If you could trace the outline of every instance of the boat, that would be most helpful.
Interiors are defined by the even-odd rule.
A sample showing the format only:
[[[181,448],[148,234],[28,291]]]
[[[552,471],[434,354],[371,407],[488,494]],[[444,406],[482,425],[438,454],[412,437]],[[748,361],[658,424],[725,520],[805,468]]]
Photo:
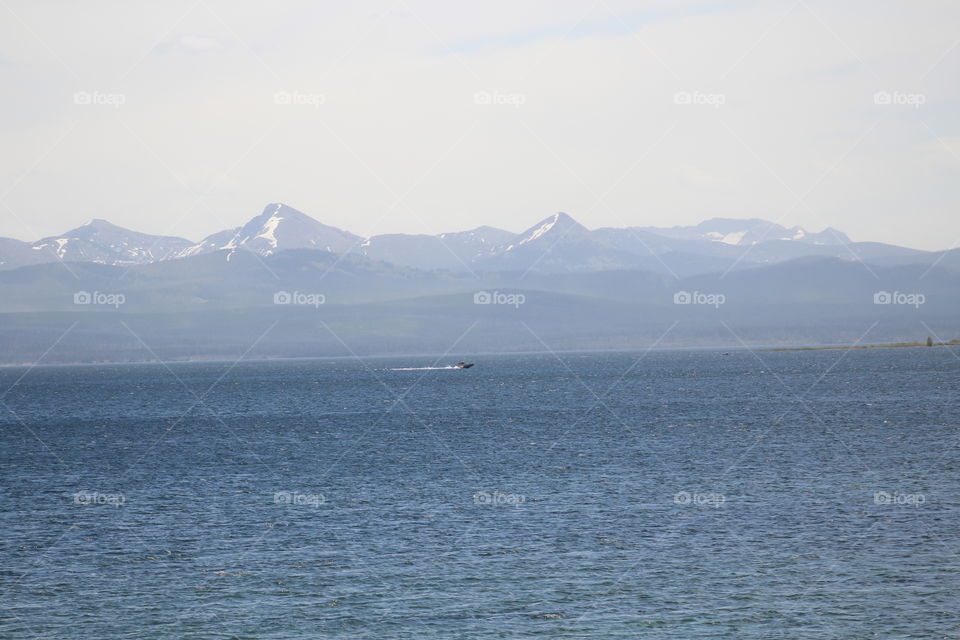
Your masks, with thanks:
[[[470,368],[474,366],[474,363],[468,363],[461,361],[457,363],[456,363],[455,367],[461,369],[466,369]]]

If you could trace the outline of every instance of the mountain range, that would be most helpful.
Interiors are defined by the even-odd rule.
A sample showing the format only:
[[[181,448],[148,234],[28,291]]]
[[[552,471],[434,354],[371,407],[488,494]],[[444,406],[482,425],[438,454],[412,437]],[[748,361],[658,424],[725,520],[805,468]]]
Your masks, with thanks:
[[[929,252],[880,243],[853,242],[834,228],[815,233],[762,220],[711,219],[694,226],[665,228],[640,227],[587,229],[566,213],[555,213],[520,233],[489,227],[436,235],[387,234],[365,238],[320,222],[288,206],[274,202],[242,226],[213,234],[199,241],[137,233],[97,219],[64,234],[30,243],[0,238],[0,363],[170,360],[385,354],[542,350],[755,345],[840,344],[958,338],[960,326],[960,250]]]
[[[98,218],[63,234],[29,243],[0,237],[0,270],[51,262],[91,262],[115,266],[148,264],[213,253],[228,259],[239,250],[266,256],[294,249],[316,249],[340,255],[352,254],[404,267],[469,272],[528,271],[542,273],[569,273],[614,270],[647,270],[680,277],[780,262],[807,256],[828,257],[885,264],[931,264],[945,260],[956,265],[955,257],[880,243],[853,242],[843,233],[831,228],[816,233],[797,227],[788,228],[766,220],[713,218],[694,226],[605,228],[589,230],[566,213],[555,213],[518,234],[489,226],[438,235],[386,234],[365,238],[325,224],[285,204],[272,203],[241,227],[219,231],[196,243],[180,237],[156,236],[125,229]]]

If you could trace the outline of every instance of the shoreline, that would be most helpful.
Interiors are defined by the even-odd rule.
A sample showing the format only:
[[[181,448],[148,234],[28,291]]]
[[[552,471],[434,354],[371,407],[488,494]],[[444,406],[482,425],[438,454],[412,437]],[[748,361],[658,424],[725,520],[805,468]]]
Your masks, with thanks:
[[[944,342],[934,342],[930,344],[924,341],[857,345],[804,346],[786,347],[769,347],[756,350],[765,352],[776,351],[807,351],[830,350],[871,349],[894,348],[910,348],[921,347],[925,348],[936,347],[960,346],[960,339],[955,339]]]
[[[164,365],[205,363],[214,364],[264,361],[331,360],[424,358],[436,357],[441,354],[431,353],[415,353],[413,354],[378,354],[323,356],[260,356],[237,359],[233,357],[174,358],[169,360],[152,359],[121,361],[25,362],[0,362],[0,370],[7,368],[91,366],[142,365]],[[745,351],[768,352],[836,350],[960,346],[960,338],[943,342],[934,342],[929,345],[924,341],[854,345],[824,345],[765,347],[721,346],[667,347],[651,349],[657,351],[672,351],[676,350],[689,351]],[[572,354],[639,351],[645,350],[637,348],[633,349],[585,349],[561,350],[556,353]],[[520,355],[546,353],[537,351],[518,351],[514,352],[480,352],[469,354],[473,356],[508,355]]]

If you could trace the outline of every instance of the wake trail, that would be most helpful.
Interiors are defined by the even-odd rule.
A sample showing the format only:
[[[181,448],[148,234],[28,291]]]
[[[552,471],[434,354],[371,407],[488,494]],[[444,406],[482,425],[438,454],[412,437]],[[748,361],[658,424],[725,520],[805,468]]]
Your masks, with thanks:
[[[394,371],[414,371],[437,370],[451,370],[458,369],[458,367],[452,366],[444,366],[442,367],[414,367],[392,368],[387,370]]]

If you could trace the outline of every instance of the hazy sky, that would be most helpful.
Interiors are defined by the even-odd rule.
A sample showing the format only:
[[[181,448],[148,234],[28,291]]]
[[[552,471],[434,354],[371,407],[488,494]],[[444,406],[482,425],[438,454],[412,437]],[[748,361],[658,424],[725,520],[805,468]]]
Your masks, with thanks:
[[[561,209],[589,227],[690,224],[712,217],[759,217],[816,230],[832,225],[853,237],[939,250],[960,243],[960,2],[698,2],[540,1],[468,2],[250,2],[205,0],[182,2],[5,0],[0,7],[0,72],[5,98],[0,106],[0,235],[28,240],[65,231],[95,216],[138,230],[195,238],[245,222],[269,202],[284,201],[324,222],[364,235],[389,232],[440,233],[488,224],[518,231]]]

